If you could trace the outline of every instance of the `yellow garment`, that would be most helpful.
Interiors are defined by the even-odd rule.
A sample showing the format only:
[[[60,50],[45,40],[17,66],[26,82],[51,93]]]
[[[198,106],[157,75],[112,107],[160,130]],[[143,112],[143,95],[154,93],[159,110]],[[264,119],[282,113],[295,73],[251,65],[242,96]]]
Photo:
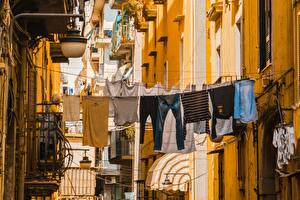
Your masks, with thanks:
[[[88,96],[90,97],[84,97],[82,102],[83,108],[83,145],[87,145],[101,148],[107,145],[108,135],[108,117],[109,101],[108,97],[94,97]]]

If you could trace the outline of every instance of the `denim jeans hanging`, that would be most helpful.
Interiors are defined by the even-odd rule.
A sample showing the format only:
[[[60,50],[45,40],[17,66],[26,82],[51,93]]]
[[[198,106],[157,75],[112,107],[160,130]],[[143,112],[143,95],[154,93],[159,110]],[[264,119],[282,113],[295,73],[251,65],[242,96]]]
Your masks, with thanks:
[[[162,142],[162,138],[164,130],[164,125],[167,114],[170,108],[176,120],[176,141],[178,150],[180,150],[184,149],[184,139],[182,122],[181,109],[181,104],[180,97],[179,93],[174,95],[166,95],[158,96],[158,110],[157,114],[156,127],[154,150],[161,150]]]

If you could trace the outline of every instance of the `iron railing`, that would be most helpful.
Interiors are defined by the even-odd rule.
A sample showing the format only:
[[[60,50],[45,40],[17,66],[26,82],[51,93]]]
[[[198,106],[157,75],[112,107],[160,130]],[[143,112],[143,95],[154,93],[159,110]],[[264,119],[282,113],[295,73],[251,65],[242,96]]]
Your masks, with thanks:
[[[118,131],[111,133],[112,135],[115,134],[115,135],[111,137],[110,144],[110,146],[108,150],[109,152],[109,159],[110,163],[114,164],[118,164],[119,161],[127,160],[132,158],[134,154],[134,140],[132,139],[127,139],[122,131]]]
[[[29,180],[60,180],[64,173],[71,164],[73,157],[71,153],[71,148],[70,144],[65,136],[64,136],[62,128],[62,120],[61,113],[49,112],[41,112],[37,114],[35,131],[33,133],[34,135],[31,148],[30,149],[31,157],[30,161],[31,165],[31,169],[28,173],[27,178]]]
[[[122,44],[133,43],[135,36],[134,20],[132,17],[128,16],[123,12],[122,16],[117,16],[113,26],[112,35],[111,50],[111,54],[114,54],[119,49]]]

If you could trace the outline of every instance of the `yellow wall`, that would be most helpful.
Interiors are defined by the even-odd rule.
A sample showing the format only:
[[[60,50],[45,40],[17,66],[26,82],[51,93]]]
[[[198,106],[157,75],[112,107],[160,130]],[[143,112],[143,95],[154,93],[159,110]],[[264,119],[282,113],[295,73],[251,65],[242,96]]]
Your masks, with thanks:
[[[194,83],[193,70],[193,45],[194,47],[193,38],[193,20],[192,22],[193,14],[192,1],[187,0],[169,0],[162,5],[157,5],[157,16],[156,20],[148,22],[149,26],[148,31],[144,33],[143,51],[142,56],[143,63],[150,63],[148,68],[143,67],[142,78],[143,83],[150,87],[154,86],[156,83],[160,83],[168,89],[170,89],[174,86],[180,89],[184,89],[188,85]],[[152,130],[147,130],[145,136],[144,145],[141,146],[141,156],[143,160],[142,163],[148,163],[148,169],[143,164],[143,175],[146,180],[147,171],[151,166],[154,161],[153,158],[157,160],[158,156],[153,151],[153,139]],[[163,36],[167,36],[167,42],[157,42]],[[175,18],[184,15],[181,21],[177,22],[173,22]],[[152,51],[156,51],[157,53],[156,57],[148,55]],[[157,194],[157,198],[164,199],[162,193],[158,192]],[[189,199],[192,199],[192,193],[190,192],[186,195],[186,199],[190,195]],[[165,62],[168,66],[168,70],[165,72]],[[182,59],[180,49],[183,43],[182,54]],[[194,157],[191,154],[191,163]]]
[[[146,85],[150,87],[159,82],[166,85],[169,89],[173,86],[184,88],[187,85],[193,83],[191,72],[193,63],[193,55],[192,25],[193,27],[192,20],[191,1],[177,0],[169,0],[167,3],[157,6],[157,19],[154,21],[149,21],[149,30],[144,34],[143,55],[143,63],[150,63],[149,68],[143,68],[143,82],[148,84]],[[180,67],[180,53],[181,37],[183,41],[183,53],[182,51],[183,59],[182,63],[183,65],[181,70]],[[165,83],[164,78],[165,76],[164,65],[166,61],[168,65],[167,79],[168,83]],[[159,38],[163,36],[167,36],[168,40],[166,43],[162,42],[158,42]],[[179,22],[174,22],[175,17],[184,15],[184,19]],[[149,56],[150,51],[157,51],[157,57]],[[180,72],[182,72],[182,77],[180,80]]]
[[[60,64],[58,63],[52,63],[52,61],[50,55],[50,44],[47,40],[42,40],[38,45],[34,54],[34,59],[35,65],[38,67],[36,68],[37,74],[37,103],[42,103],[43,99],[45,101],[51,101],[51,96],[55,94],[60,94]],[[38,109],[41,109],[39,105]],[[44,93],[44,99],[43,96],[43,91]]]
[[[256,79],[255,92],[258,95],[265,92],[262,77],[271,74],[274,80],[278,78],[291,67],[297,66],[296,59],[292,58],[295,54],[293,33],[296,27],[293,23],[292,1],[283,2],[278,0],[272,1],[272,18],[273,22],[272,37],[272,65],[262,72],[258,72],[259,64],[259,20],[258,1],[244,0],[242,5],[243,15],[242,53],[241,68],[245,70],[245,75],[250,77]],[[246,134],[243,136],[245,141],[242,145],[244,159],[244,188],[238,178],[239,170],[238,161],[238,142],[241,137],[236,137],[226,136],[221,143],[208,142],[208,150],[212,150],[218,147],[224,149],[224,180],[225,186],[224,199],[256,199],[256,192],[257,188],[262,196],[262,182],[265,173],[263,168],[266,167],[273,172],[277,164],[266,163],[271,155],[263,153],[266,151],[275,151],[271,144],[266,141],[273,137],[271,132],[266,136],[261,126],[259,126],[258,133],[258,164],[256,154],[256,143],[252,124],[248,124]],[[234,21],[237,7],[233,5],[227,6],[223,3],[223,11],[221,19],[222,23],[221,49],[222,69],[222,75],[230,75],[235,68],[236,64],[236,47],[234,33]],[[281,178],[281,187],[279,187],[278,176],[275,177],[275,187],[278,199],[299,199],[299,181],[295,178]],[[208,177],[209,195],[209,199],[219,199],[218,153],[208,155],[209,179]],[[286,74],[285,83],[280,101],[283,107],[291,107],[294,103],[294,95],[293,72]],[[274,88],[271,94],[267,94],[258,100],[259,115],[261,115],[263,110],[274,100]],[[213,55],[207,55],[210,62],[207,66],[207,80],[209,84],[214,79],[214,59]],[[297,168],[297,161],[291,161],[286,170],[291,172]],[[294,113],[295,131],[299,126],[299,111]],[[207,48],[208,51],[214,47],[213,37],[206,39],[210,44]],[[286,110],[286,122],[292,122],[292,113]],[[212,21],[208,27],[211,36],[215,25]],[[257,183],[257,173],[259,173],[260,183]],[[299,131],[296,131],[297,139],[299,139]],[[259,170],[256,168],[259,163]]]

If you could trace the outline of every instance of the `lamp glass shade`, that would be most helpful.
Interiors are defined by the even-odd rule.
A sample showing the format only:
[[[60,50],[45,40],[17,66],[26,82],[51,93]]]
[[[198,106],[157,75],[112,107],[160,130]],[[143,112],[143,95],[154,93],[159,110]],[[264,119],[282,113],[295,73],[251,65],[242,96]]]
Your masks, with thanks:
[[[75,36],[71,35],[73,36],[67,36],[63,38],[60,39],[61,45],[61,49],[64,56],[68,58],[72,57],[77,58],[75,57],[80,57],[84,54],[86,47],[87,39],[83,37],[79,36]]]
[[[90,169],[91,165],[91,160],[87,159],[89,158],[85,156],[84,155],[83,160],[80,161],[80,168],[83,169]]]
[[[172,183],[167,176],[162,184],[165,185],[171,185]]]

